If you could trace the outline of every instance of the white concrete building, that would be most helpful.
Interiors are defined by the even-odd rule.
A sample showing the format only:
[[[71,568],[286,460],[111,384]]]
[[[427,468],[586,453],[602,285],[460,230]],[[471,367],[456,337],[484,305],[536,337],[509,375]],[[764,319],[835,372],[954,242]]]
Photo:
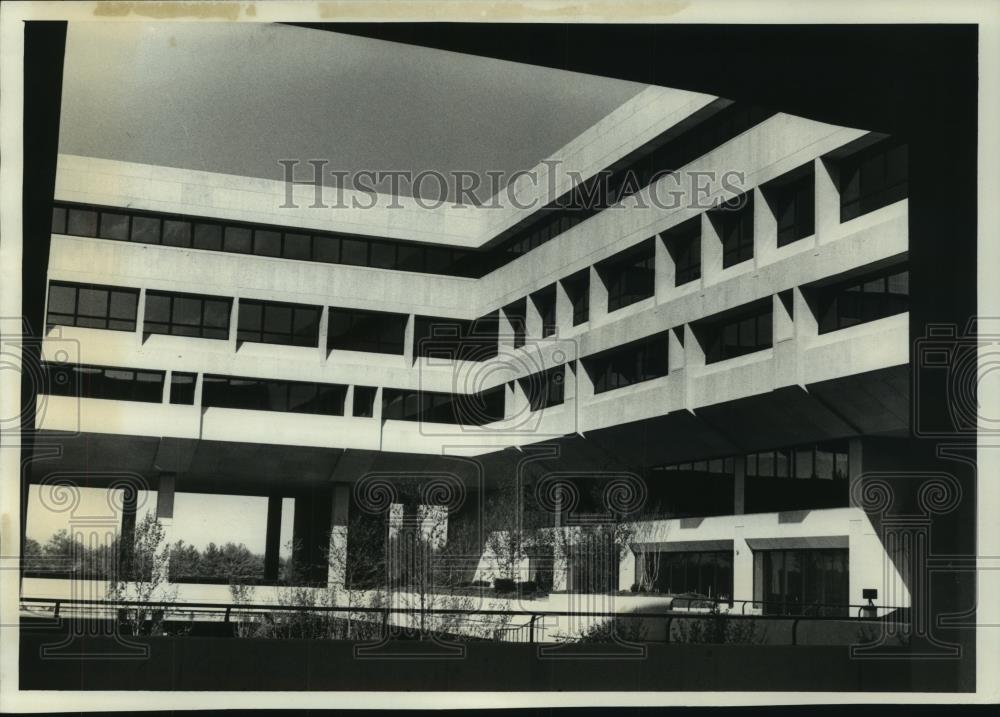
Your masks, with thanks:
[[[35,481],[69,473],[100,489],[126,478],[157,494],[156,514],[169,523],[174,517],[174,491],[267,497],[264,584],[277,578],[282,518],[294,502],[293,537],[304,562],[324,565],[327,535],[349,545],[353,517],[392,505],[447,505],[449,529],[486,526],[488,497],[512,482],[534,496],[540,486],[563,485],[551,524],[611,521],[616,505],[641,523],[619,564],[598,571],[583,559],[556,555],[525,561],[520,577],[572,592],[640,589],[746,600],[765,612],[862,603],[864,589],[877,589],[881,605],[908,605],[904,555],[889,555],[863,502],[865,473],[891,469],[909,420],[906,148],[889,136],[826,124],[694,93],[651,86],[533,168],[539,181],[522,180],[495,196],[495,206],[450,202],[427,208],[415,199],[382,197],[373,208],[331,208],[332,189],[311,183],[313,168],[304,159],[294,167],[297,183],[62,154],[57,169],[43,353],[47,362],[35,418],[42,445],[61,445],[61,456],[35,462]],[[581,208],[580,193],[598,180],[611,187],[610,197]],[[52,583],[27,577],[23,593],[49,594]],[[618,505],[607,486],[633,491]],[[368,203],[371,196],[347,190],[345,199]],[[404,495],[405,482],[426,490]]]

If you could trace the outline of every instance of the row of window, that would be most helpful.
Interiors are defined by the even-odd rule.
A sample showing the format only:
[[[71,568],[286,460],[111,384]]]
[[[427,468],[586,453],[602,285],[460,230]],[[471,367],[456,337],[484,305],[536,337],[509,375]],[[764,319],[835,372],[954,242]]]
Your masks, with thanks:
[[[331,233],[314,233],[304,229],[286,229],[269,225],[256,225],[171,215],[142,211],[79,205],[59,204],[53,208],[52,233],[195,249],[406,271],[472,277],[480,277],[478,252],[400,241],[382,240]]]
[[[597,394],[668,375],[668,333],[664,332],[658,335],[591,355],[582,359],[584,367],[591,379],[594,393]]]
[[[450,424],[472,426],[479,426],[503,420],[505,408],[505,393],[503,385],[477,394],[452,394],[404,389],[383,389],[383,419]]]
[[[565,396],[565,385],[568,368],[565,364],[543,371],[539,372],[518,380],[526,395],[531,411],[536,411],[562,404]]]
[[[754,452],[738,458],[730,457],[660,466],[655,470],[692,472],[713,475],[734,476],[735,460],[744,460],[746,477],[758,478],[845,479],[849,477],[848,449],[845,441],[829,442]]]
[[[754,550],[754,597],[764,615],[808,615],[845,617],[849,615],[849,550],[842,548],[816,549]],[[642,582],[642,586],[667,594],[701,596],[717,599],[732,598],[734,562],[732,551],[683,551],[649,550],[636,553],[636,575]]]
[[[333,233],[179,216],[160,213],[61,203],[53,208],[52,233],[329,263],[479,278],[550,240],[649,184],[653,179],[673,171],[773,115],[761,108],[732,105],[665,144],[659,138],[568,192],[507,233],[492,250],[477,251]],[[887,137],[835,163],[840,195],[841,221],[846,221],[907,197],[908,155],[906,145]],[[814,232],[814,175],[809,165],[761,187],[776,219],[779,247],[808,236]],[[753,193],[748,193],[710,213],[723,243],[723,264],[726,268],[753,257]]]

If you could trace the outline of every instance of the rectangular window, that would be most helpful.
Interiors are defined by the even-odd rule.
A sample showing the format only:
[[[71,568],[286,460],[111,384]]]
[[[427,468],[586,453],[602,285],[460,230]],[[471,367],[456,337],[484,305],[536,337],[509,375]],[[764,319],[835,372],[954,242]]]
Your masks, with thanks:
[[[383,418],[390,420],[397,420],[465,425],[483,425],[503,419],[505,402],[503,385],[480,393],[467,395],[417,391],[410,389],[383,389]]]
[[[772,302],[770,298],[762,302],[756,302],[753,306],[738,313],[727,314],[725,318],[704,320],[693,326],[704,350],[706,363],[709,364],[767,349],[772,346]]]
[[[282,252],[282,256],[287,259],[308,260],[312,258],[311,251],[312,237],[306,234],[292,233],[285,233]]]
[[[321,308],[314,306],[260,301],[247,299],[239,301],[237,340],[259,343],[317,347],[318,343],[318,333]]]
[[[339,416],[343,415],[347,387],[339,384],[328,384],[210,375],[206,375],[203,380],[203,406],[209,407],[286,412]]]
[[[136,327],[136,319],[139,290],[106,286],[74,284],[59,282],[51,282],[49,288],[47,315],[47,326],[61,325],[124,331],[134,331]]]
[[[231,298],[151,291],[147,291],[143,329],[145,334],[158,334],[227,340],[229,336],[230,317],[232,302]]]
[[[159,371],[85,365],[74,365],[47,363],[45,367],[46,375],[46,391],[51,395],[141,402],[162,403],[165,372]]]
[[[655,246],[652,238],[636,246],[598,264],[598,272],[607,289],[608,295],[608,313],[653,296],[655,285]]]
[[[750,454],[746,456],[746,477],[760,477],[833,479],[838,480],[848,478],[848,450],[846,442],[834,441],[818,444],[811,444]]]
[[[787,176],[778,179],[763,187],[764,196],[775,218],[777,229],[777,246],[781,247],[812,235],[815,230],[814,173],[811,165],[805,170],[796,170],[791,178]]]
[[[359,386],[354,386],[353,409],[352,415],[355,417],[373,417],[374,413],[374,404],[377,391],[377,387]]]
[[[327,350],[339,349],[344,350],[403,355],[406,329],[408,316],[403,314],[338,308],[330,307],[329,313]]]
[[[581,324],[589,320],[590,269],[585,269],[562,280],[563,286],[572,305],[574,326]]]
[[[281,234],[279,231],[259,229],[254,231],[254,236],[253,253],[259,256],[280,257],[282,253],[281,246],[282,248]]]
[[[220,251],[222,250],[222,229],[221,225],[213,224],[197,223],[194,227],[194,233],[193,246],[197,249]]]
[[[72,207],[68,209],[67,229],[67,234],[75,236],[92,237],[97,236],[98,218],[98,212],[94,210],[75,208]]]
[[[223,251],[235,253],[251,254],[251,229],[237,226],[225,226],[224,233]]]
[[[908,267],[898,266],[892,268],[812,291],[818,317],[818,329],[820,334],[838,330],[909,311],[909,292]]]
[[[100,222],[99,237],[104,239],[119,240],[123,241],[129,239],[129,216],[125,214],[103,211],[100,214]]]
[[[190,248],[192,245],[192,226],[190,222],[181,220],[165,219],[163,222],[163,230],[162,241],[163,245],[185,248]]]
[[[583,363],[592,381],[595,394],[662,377],[668,375],[668,333],[662,333],[650,338],[612,349],[584,358]]]
[[[841,221],[844,222],[906,198],[908,191],[908,149],[906,145],[892,139],[884,139],[839,162],[841,205]]]
[[[760,601],[764,615],[808,615],[830,617],[847,617],[849,613],[849,553],[847,549],[793,549],[789,550],[754,550],[754,599]]]
[[[754,205],[752,192],[747,192],[725,202],[717,209],[711,211],[709,215],[721,239],[723,251],[723,268],[727,268],[752,258],[754,251]]]
[[[66,234],[67,210],[63,207],[54,207],[52,217],[52,226],[51,230],[52,234]]]
[[[192,373],[176,372],[171,373],[170,392],[170,404],[193,405],[195,392],[196,378],[196,374]]]
[[[564,400],[565,378],[567,369],[564,364],[518,380],[527,397],[531,412],[562,404]]]
[[[138,216],[132,216],[130,241],[137,243],[150,244],[159,244],[161,241],[161,221],[158,217]]]
[[[358,266],[368,266],[368,242],[359,239],[345,238],[341,238],[341,250],[340,263]]]
[[[657,592],[674,595],[692,594],[717,599],[731,598],[733,582],[733,551],[691,551],[679,552],[655,550],[637,553],[637,574],[654,577],[654,588]],[[687,607],[681,600],[678,606]],[[645,562],[641,573],[638,569]]]
[[[675,286],[680,286],[699,279],[701,275],[701,217],[696,217],[664,232],[661,236],[674,262],[675,268]]]

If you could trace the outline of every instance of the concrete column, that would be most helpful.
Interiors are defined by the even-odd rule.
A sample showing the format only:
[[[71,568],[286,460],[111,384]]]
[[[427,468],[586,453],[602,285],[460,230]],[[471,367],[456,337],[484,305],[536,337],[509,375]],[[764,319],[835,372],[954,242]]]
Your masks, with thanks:
[[[792,290],[794,331],[800,345],[804,348],[808,347],[810,340],[818,335],[818,321],[803,293],[801,287],[796,287]]]
[[[676,269],[674,260],[668,249],[664,240],[661,236],[657,236],[654,241],[655,249],[655,303],[659,304],[669,299],[675,287],[675,279]]]
[[[230,349],[234,354],[238,347],[237,337],[238,329],[239,297],[234,297],[232,303],[228,340]]]
[[[800,357],[799,345],[796,339],[793,315],[793,297],[791,291],[772,295],[772,303],[773,371],[773,381],[775,387],[801,384]]]
[[[538,339],[542,337],[542,317],[535,302],[534,296],[529,296],[526,301],[525,322],[525,335],[526,339],[530,339],[534,338]]]
[[[404,361],[406,366],[412,366],[415,361],[416,348],[415,343],[415,329],[416,315],[410,314],[408,316],[404,331]]]
[[[325,364],[328,358],[329,354],[327,346],[329,327],[329,306],[323,306],[321,310],[320,319],[318,330],[318,349],[321,364]]]
[[[746,507],[746,461],[743,455],[734,456],[734,515],[744,515]]]
[[[773,260],[778,249],[777,244],[777,222],[770,205],[767,201],[763,190],[758,186],[753,191],[754,213],[754,262],[755,268]]]
[[[737,534],[734,538],[733,575],[733,600],[754,600],[754,555],[743,536],[743,525],[737,527]],[[742,609],[740,605],[737,609]]]
[[[127,573],[130,569],[131,555],[135,540],[135,534],[138,496],[137,485],[133,484],[125,489],[123,502],[119,548],[119,560],[122,570]]]
[[[137,345],[141,348],[145,336],[144,331],[144,323],[146,296],[146,289],[141,287],[137,302],[136,325],[135,333]]]
[[[268,497],[265,543],[264,568],[264,581],[277,581],[279,577],[280,555],[280,535],[283,497],[276,494]]]
[[[346,483],[334,483],[329,553],[328,587],[338,589],[346,589],[347,575],[348,523],[349,519],[350,485]]]
[[[821,245],[832,240],[839,234],[840,218],[840,196],[838,185],[837,169],[820,158],[816,158],[814,162],[815,176],[815,229],[817,245]]]
[[[176,481],[176,473],[165,472],[160,474],[157,489],[157,494],[156,517],[160,520],[170,520],[173,518],[175,497]]]
[[[701,217],[701,261],[702,286],[708,286],[716,281],[723,270],[722,263],[723,256],[721,240],[714,224],[711,220],[708,212],[702,212]]]
[[[696,392],[694,384],[699,368],[703,368],[706,364],[705,353],[696,337],[690,323],[683,326],[684,335],[683,348],[684,352],[685,398],[685,406],[688,410],[693,411]]]
[[[164,378],[164,382],[161,394],[161,403],[166,404],[170,404],[170,391],[173,371],[169,369],[165,371]]]
[[[590,267],[589,292],[589,318],[591,326],[601,321],[608,314],[608,291],[595,265]]]
[[[350,417],[354,416],[354,400],[355,386],[352,384],[348,384],[345,395],[343,416]]]
[[[573,328],[573,305],[568,293],[562,281],[556,282],[556,314],[557,336],[564,336],[567,332]]]

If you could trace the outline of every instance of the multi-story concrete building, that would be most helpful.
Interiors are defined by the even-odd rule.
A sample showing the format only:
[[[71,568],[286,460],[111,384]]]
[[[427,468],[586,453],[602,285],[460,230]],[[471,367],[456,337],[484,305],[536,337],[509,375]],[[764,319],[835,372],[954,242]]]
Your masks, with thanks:
[[[308,577],[343,584],[349,577],[325,566],[328,541],[351,552],[354,518],[437,503],[448,509],[448,529],[492,526],[483,510],[504,486],[520,485],[562,531],[582,520],[612,520],[615,507],[640,524],[617,563],[596,576],[587,555],[524,559],[520,577],[549,580],[556,591],[624,590],[640,582],[667,594],[691,593],[758,601],[757,609],[798,611],[811,604],[861,604],[864,590],[877,588],[881,605],[908,605],[903,555],[889,555],[863,505],[865,473],[892,469],[909,420],[906,147],[887,135],[840,127],[692,92],[652,87],[638,94],[535,168],[536,181],[517,180],[488,203],[425,203],[399,196],[393,209],[349,189],[340,198],[364,205],[331,207],[335,193],[313,180],[318,164],[291,163],[295,183],[63,154],[59,156],[48,275],[44,374],[37,406],[38,452],[58,444],[61,454],[32,464],[36,482],[71,475],[97,489],[135,480],[155,496],[155,512],[169,527],[176,493],[258,496],[268,501],[263,582],[277,580],[283,511],[302,563],[321,567]],[[23,594],[51,595],[56,583],[26,577]],[[490,557],[475,557],[479,579],[491,575]],[[131,501],[124,508],[126,533],[136,517]]]

